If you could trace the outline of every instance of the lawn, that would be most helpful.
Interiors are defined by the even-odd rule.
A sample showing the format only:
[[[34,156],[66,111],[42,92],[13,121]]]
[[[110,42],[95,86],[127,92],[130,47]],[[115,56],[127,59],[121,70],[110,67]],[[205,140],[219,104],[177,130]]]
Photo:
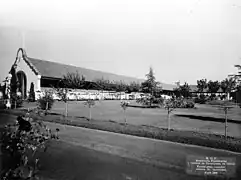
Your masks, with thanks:
[[[224,134],[224,125],[223,121],[224,116],[223,111],[214,106],[208,105],[196,105],[198,109],[176,109],[173,113],[171,119],[171,128],[175,129],[186,130],[195,130],[204,132],[209,133]],[[165,109],[146,109],[129,107],[126,111],[127,119],[127,123],[135,125],[149,125],[157,127],[167,127],[167,113]],[[118,122],[124,122],[124,117],[123,110],[120,106],[120,101],[98,101],[92,109],[92,118],[96,120],[110,120]],[[231,109],[228,117],[230,121],[228,125],[228,136],[241,137],[241,108],[236,107]],[[89,117],[89,109],[82,102],[74,101],[68,102],[69,116],[82,117]],[[53,107],[53,112],[63,114],[65,106],[63,102],[56,102]],[[135,104],[135,102],[131,100],[131,104]]]

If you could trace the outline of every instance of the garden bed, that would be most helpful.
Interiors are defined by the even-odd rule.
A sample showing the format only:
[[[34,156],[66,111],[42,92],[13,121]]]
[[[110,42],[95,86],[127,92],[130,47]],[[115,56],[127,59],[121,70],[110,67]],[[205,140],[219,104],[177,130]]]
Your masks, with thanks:
[[[170,131],[164,128],[160,128],[152,126],[141,126],[128,124],[125,126],[124,124],[112,121],[113,120],[106,120],[104,121],[91,119],[93,120],[89,121],[84,117],[68,117],[66,118],[61,115],[55,114],[43,116],[40,116],[34,113],[30,113],[33,118],[41,119],[45,121],[80,127],[100,130],[130,135],[155,139],[176,142],[180,143],[197,145],[202,146],[233,151],[236,152],[241,152],[241,138],[228,137],[226,140],[223,135],[209,134],[204,133],[200,132],[190,131],[175,130],[171,129]],[[27,110],[20,110],[5,110],[1,113],[8,113],[14,115],[24,115]]]

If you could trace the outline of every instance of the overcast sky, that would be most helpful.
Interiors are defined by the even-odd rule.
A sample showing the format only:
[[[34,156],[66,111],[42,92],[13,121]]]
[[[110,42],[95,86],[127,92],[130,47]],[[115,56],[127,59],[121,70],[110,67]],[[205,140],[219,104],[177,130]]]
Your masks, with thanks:
[[[178,80],[182,82],[186,81],[190,84],[196,84],[197,79],[204,78],[215,80],[222,80],[230,73],[236,71],[234,64],[241,64],[241,0],[235,0],[78,0],[74,1],[70,0],[64,1],[42,0],[38,1],[30,0],[0,1],[0,81],[5,77],[15,59],[17,50],[24,44],[29,57],[44,59],[124,75],[143,78],[151,66],[153,67],[157,80],[163,82],[173,84]],[[24,43],[21,34],[25,34]]]

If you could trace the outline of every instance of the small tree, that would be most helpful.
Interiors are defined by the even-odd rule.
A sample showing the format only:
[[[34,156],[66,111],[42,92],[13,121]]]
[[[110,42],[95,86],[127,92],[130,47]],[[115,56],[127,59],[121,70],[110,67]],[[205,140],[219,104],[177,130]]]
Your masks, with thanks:
[[[167,111],[168,121],[168,130],[170,130],[171,123],[170,120],[171,122],[170,116],[171,112],[176,108],[178,107],[178,103],[176,99],[172,98],[173,99],[168,99],[164,101],[164,107]]]
[[[67,95],[68,91],[67,88],[55,88],[55,90],[57,94],[60,98],[65,104],[65,114],[64,114],[66,118],[68,115],[68,100]]]
[[[62,101],[64,101],[65,105],[65,117],[69,116],[68,115],[68,89],[66,88],[78,88],[80,89],[84,87],[85,85],[85,78],[84,76],[79,74],[77,70],[76,73],[67,73],[67,74],[63,76],[62,80],[58,83],[57,88],[55,88],[55,90]],[[60,87],[61,86],[63,87]]]
[[[34,102],[35,100],[35,95],[34,88],[34,84],[35,83],[31,82],[29,96],[29,100],[30,102]]]
[[[228,130],[228,111],[232,108],[234,107],[228,104],[230,103],[227,101],[219,105],[219,109],[223,110],[225,118],[225,137],[227,140],[228,132],[227,134]]]
[[[95,105],[95,101],[91,99],[88,99],[85,103],[84,101],[84,105],[88,106],[89,110],[89,120],[93,119],[92,118],[92,114],[91,110],[94,105]]]
[[[128,108],[129,103],[124,101],[125,102],[121,102],[121,106],[124,112],[124,119],[125,125],[127,125],[126,112],[127,106]]]
[[[38,105],[41,110],[45,110],[46,115],[47,113],[47,111],[51,109],[54,103],[53,94],[53,92],[52,91],[48,91],[46,90],[43,97],[39,98],[38,101]]]

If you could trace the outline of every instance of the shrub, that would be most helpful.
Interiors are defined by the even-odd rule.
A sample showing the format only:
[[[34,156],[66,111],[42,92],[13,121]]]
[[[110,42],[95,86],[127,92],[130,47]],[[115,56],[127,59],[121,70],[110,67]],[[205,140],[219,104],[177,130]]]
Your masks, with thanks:
[[[143,105],[149,105],[150,104],[150,100],[147,98],[139,98],[141,99],[137,99],[136,102]]]
[[[35,100],[35,98],[34,85],[32,81],[31,83],[29,95],[29,96],[28,100],[31,102],[34,102]]]
[[[153,102],[152,100],[153,104],[163,104],[164,103],[164,99],[161,97],[157,98],[153,98]]]
[[[195,102],[191,99],[179,98],[177,99],[176,100],[176,108],[194,108],[195,106]]]
[[[201,94],[198,98],[197,96],[194,101],[195,103],[204,104],[207,102],[207,97],[206,99],[205,95]]]
[[[45,153],[47,149],[47,144],[48,140],[58,138],[58,134],[52,134],[50,130],[40,121],[33,121],[26,113],[26,117],[19,116],[17,119],[18,123],[14,124],[10,124],[5,127],[1,135],[1,139],[0,140],[1,144],[1,148],[3,156],[2,167],[0,175],[0,179],[4,179],[8,180],[17,179],[19,180],[36,178],[36,173],[38,169],[38,163],[39,159],[36,154],[39,150],[43,149]],[[56,131],[60,131],[57,128]]]
[[[195,107],[195,103],[191,100],[187,100],[186,103],[185,109],[186,108],[194,108]]]
[[[159,105],[164,103],[164,99],[161,97],[155,98],[157,97],[144,97],[146,98],[141,98],[136,100],[136,102],[145,106],[150,106],[150,104]]]
[[[54,103],[53,95],[52,92],[48,91],[46,91],[43,97],[39,98],[38,101],[38,107],[43,110],[46,110],[46,106],[48,111],[49,110],[52,108],[52,107]],[[47,104],[48,102],[48,106],[47,108]]]

